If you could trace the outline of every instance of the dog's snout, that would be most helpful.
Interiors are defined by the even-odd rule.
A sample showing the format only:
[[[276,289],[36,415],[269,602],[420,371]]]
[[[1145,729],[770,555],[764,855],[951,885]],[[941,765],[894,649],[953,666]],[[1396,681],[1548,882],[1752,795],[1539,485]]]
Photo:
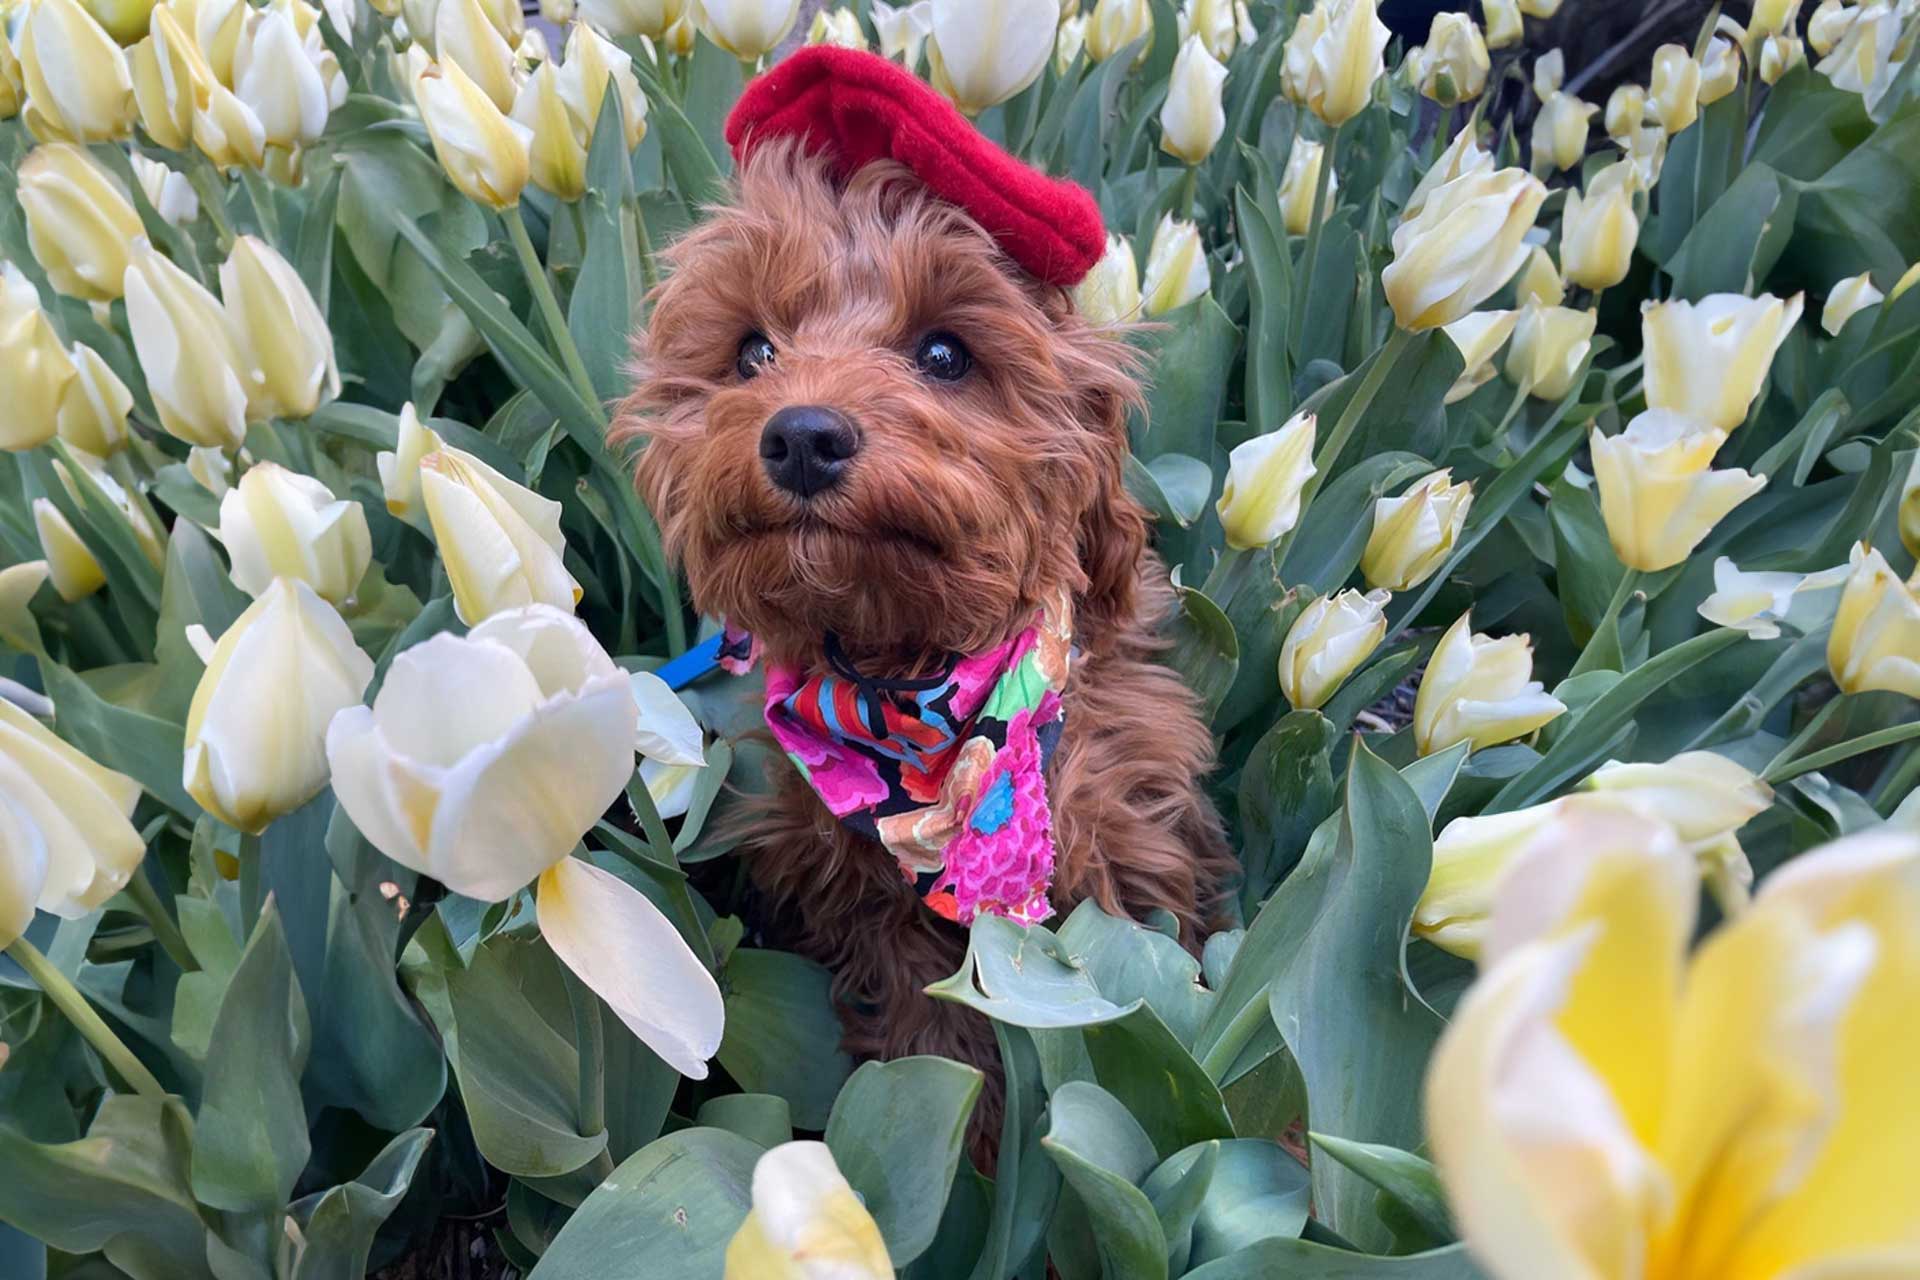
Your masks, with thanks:
[[[777,487],[804,499],[834,486],[842,479],[849,461],[859,449],[859,435],[853,423],[843,414],[825,406],[803,405],[782,407],[767,420],[761,435],[759,451],[766,474]]]

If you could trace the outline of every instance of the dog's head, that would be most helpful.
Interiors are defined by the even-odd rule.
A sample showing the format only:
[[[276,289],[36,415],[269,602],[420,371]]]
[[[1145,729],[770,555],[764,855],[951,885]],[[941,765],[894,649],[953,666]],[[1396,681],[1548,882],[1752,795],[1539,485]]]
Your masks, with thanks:
[[[811,658],[829,630],[852,652],[897,658],[985,649],[1020,627],[1043,600],[1063,587],[1074,594],[1082,631],[1093,644],[1131,613],[1146,520],[1123,486],[1127,407],[1138,395],[1127,347],[1084,323],[1063,291],[1025,276],[967,214],[934,198],[905,168],[870,163],[843,180],[787,141],[757,148],[742,169],[734,199],[673,246],[639,348],[638,383],[622,415],[623,426],[647,438],[637,481],[690,579],[696,607],[749,628],[782,660]]]

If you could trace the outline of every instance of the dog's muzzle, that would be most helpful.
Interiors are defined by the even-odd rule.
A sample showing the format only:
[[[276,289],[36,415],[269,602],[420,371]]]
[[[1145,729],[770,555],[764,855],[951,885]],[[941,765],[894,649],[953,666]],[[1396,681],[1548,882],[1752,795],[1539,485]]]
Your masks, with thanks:
[[[859,434],[849,417],[831,408],[814,405],[787,406],[772,414],[763,428],[758,451],[766,474],[775,486],[804,500],[839,484],[848,469],[849,462],[859,449]]]

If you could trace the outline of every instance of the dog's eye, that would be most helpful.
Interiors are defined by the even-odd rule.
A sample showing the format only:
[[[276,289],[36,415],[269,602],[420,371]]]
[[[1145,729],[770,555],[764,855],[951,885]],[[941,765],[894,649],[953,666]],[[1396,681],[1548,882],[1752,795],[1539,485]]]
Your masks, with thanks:
[[[740,343],[736,358],[736,370],[742,379],[750,380],[775,361],[776,352],[772,342],[763,334],[756,331],[748,334]]]
[[[936,380],[952,382],[962,379],[972,366],[972,357],[962,342],[950,332],[935,331],[922,339],[916,352],[915,361],[917,368],[924,374]]]

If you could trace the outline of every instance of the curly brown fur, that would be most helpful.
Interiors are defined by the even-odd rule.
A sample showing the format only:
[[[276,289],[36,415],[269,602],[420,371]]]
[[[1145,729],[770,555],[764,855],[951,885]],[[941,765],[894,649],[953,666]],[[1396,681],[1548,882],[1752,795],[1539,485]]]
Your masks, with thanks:
[[[1214,749],[1190,692],[1152,657],[1170,597],[1163,567],[1147,548],[1146,514],[1124,489],[1128,409],[1139,401],[1130,348],[1083,322],[1065,294],[1021,275],[968,215],[931,197],[904,168],[870,164],[842,182],[789,146],[766,145],[746,164],[734,199],[675,244],[640,348],[637,386],[621,415],[622,429],[648,438],[637,478],[701,610],[750,628],[776,660],[814,667],[829,629],[870,675],[918,674],[950,653],[990,648],[1024,625],[1044,598],[1064,587],[1073,593],[1079,658],[1065,694],[1065,728],[1049,774],[1058,853],[1052,901],[1063,914],[1083,899],[1135,919],[1162,908],[1197,942],[1232,864],[1201,784]],[[832,970],[850,1052],[874,1058],[939,1052],[997,1072],[992,1030],[977,1014],[924,996],[923,987],[959,968],[966,934],[928,912],[882,847],[843,828],[796,775],[755,816],[746,846],[756,884],[800,923],[795,946]],[[758,438],[774,410],[801,404],[830,405],[856,422],[862,442],[845,482],[804,502],[774,487],[763,473]],[[976,363],[960,382],[930,382],[912,363],[919,338],[936,328],[959,336]],[[741,339],[757,330],[777,349],[772,367],[746,380],[734,368]],[[976,1150],[992,1146],[992,1105],[976,1118]]]

